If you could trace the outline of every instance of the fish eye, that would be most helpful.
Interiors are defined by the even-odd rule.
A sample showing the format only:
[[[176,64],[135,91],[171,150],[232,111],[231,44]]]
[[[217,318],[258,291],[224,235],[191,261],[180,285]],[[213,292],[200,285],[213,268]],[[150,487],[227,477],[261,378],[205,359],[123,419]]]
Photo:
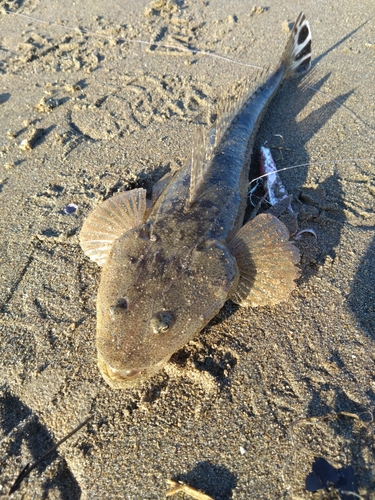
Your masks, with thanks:
[[[126,298],[122,297],[117,300],[115,307],[117,308],[126,310],[128,307],[128,303]]]
[[[159,312],[154,315],[151,320],[151,327],[153,332],[157,334],[161,334],[164,333],[169,330],[172,325],[174,321],[174,319],[173,315],[169,312]]]
[[[128,306],[128,302],[126,298],[122,297],[117,299],[116,303],[114,305],[110,306],[109,311],[112,321],[116,320],[116,315],[120,312],[127,310]]]

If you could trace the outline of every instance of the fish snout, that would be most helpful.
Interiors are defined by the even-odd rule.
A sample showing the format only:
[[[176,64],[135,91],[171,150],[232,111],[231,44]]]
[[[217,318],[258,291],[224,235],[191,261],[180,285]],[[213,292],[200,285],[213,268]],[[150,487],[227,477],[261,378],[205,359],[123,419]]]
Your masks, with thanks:
[[[101,373],[106,382],[114,389],[121,389],[133,387],[137,385],[142,381],[147,379],[161,370],[166,362],[169,360],[170,356],[151,366],[148,366],[137,369],[119,369],[112,367],[101,355],[98,351],[98,366]]]

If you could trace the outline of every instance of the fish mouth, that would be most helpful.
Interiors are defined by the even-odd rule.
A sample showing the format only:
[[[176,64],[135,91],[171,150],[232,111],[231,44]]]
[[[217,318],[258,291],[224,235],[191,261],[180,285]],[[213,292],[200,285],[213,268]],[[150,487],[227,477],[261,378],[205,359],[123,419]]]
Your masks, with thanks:
[[[135,382],[141,377],[144,370],[139,369],[121,370],[114,368],[101,358],[99,356],[98,362],[99,368],[103,377],[110,386],[114,388],[123,387],[127,387],[133,385],[132,382]]]
[[[111,367],[109,366],[111,365],[106,364],[107,372],[110,377],[115,380],[121,379],[130,380],[135,379],[133,378],[138,378],[142,372],[142,370],[118,370]]]
[[[117,369],[113,367],[98,353],[98,366],[102,376],[109,386],[115,389],[124,389],[133,387],[144,381],[161,370],[165,363],[169,360],[169,356],[151,367],[136,369]]]

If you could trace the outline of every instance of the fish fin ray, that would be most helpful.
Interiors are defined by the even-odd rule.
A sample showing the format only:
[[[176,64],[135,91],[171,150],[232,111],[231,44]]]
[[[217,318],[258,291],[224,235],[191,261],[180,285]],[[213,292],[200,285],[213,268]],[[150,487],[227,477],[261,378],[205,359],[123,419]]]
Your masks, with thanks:
[[[152,188],[152,205],[153,205],[163,192],[165,189],[169,184],[174,176],[176,172],[177,171],[169,171],[154,184]]]
[[[83,225],[79,236],[81,248],[90,259],[96,262],[99,266],[103,266],[112,247],[114,241],[126,232],[142,223],[147,209],[146,200],[146,190],[142,188],[119,193],[106,200],[94,209],[88,216]]]
[[[270,214],[261,214],[243,226],[229,243],[229,250],[236,260],[240,273],[239,284],[229,297],[235,302],[245,307],[249,306],[253,307],[269,305],[275,305],[288,298],[291,292],[296,286],[295,281],[301,273],[296,266],[300,259],[299,251],[289,240],[289,233],[285,225],[275,217]]]
[[[264,69],[260,69],[254,77],[250,77],[243,80],[239,83],[239,86],[236,90],[236,94],[233,98],[227,94],[223,93],[218,102],[217,118],[215,124],[214,130],[215,134],[214,147],[217,147],[224,136],[235,118],[239,115],[242,108],[246,104],[257,95],[257,92],[261,89],[265,82],[269,71],[269,67]]]
[[[191,164],[190,179],[189,202],[190,205],[194,203],[204,183],[205,175],[210,163],[211,153],[206,147],[206,142],[203,128],[200,127],[195,130],[195,135],[193,139],[193,146]]]
[[[285,64],[285,71],[284,78],[290,78],[295,76],[299,76],[307,72],[311,66],[311,56],[312,58],[311,45],[312,39],[310,26],[303,12],[301,12],[298,17],[291,32],[282,57],[282,64]]]

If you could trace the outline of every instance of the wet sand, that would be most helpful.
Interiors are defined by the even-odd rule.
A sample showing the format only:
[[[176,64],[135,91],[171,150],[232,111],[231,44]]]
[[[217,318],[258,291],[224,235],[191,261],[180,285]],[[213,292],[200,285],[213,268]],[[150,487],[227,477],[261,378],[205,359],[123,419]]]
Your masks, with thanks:
[[[170,477],[199,489],[214,499],[337,498],[334,493],[308,492],[304,484],[316,457],[325,458],[336,470],[351,466],[361,498],[375,498],[375,470],[373,409],[375,404],[375,328],[374,161],[335,162],[330,160],[375,157],[375,50],[373,2],[333,1],[326,5],[312,0],[271,2],[263,12],[250,10],[248,2],[191,1],[171,3],[139,1],[109,2],[104,10],[101,2],[44,2],[32,1],[2,5],[30,18],[1,13],[0,170],[0,334],[1,338],[0,379],[0,495],[6,494],[23,465],[34,460],[93,412],[93,420],[28,477],[13,498],[110,499],[164,499]],[[274,308],[240,309],[229,302],[207,328],[176,355],[159,375],[134,390],[113,391],[104,383],[95,364],[95,298],[101,271],[83,255],[78,243],[79,230],[90,209],[115,192],[141,186],[149,189],[164,173],[185,163],[190,154],[193,132],[197,123],[209,129],[218,95],[255,70],[213,58],[116,40],[126,38],[195,47],[263,67],[276,64],[286,42],[288,27],[303,9],[311,23],[315,69],[309,84],[326,95],[288,83],[280,91],[266,113],[257,144],[279,145],[282,134],[285,148],[272,150],[279,168],[312,162],[326,162],[283,172],[281,177],[292,197],[300,228],[314,228],[319,238],[306,234],[299,240],[302,275],[290,300]],[[79,208],[69,216],[63,208],[72,203]]]

